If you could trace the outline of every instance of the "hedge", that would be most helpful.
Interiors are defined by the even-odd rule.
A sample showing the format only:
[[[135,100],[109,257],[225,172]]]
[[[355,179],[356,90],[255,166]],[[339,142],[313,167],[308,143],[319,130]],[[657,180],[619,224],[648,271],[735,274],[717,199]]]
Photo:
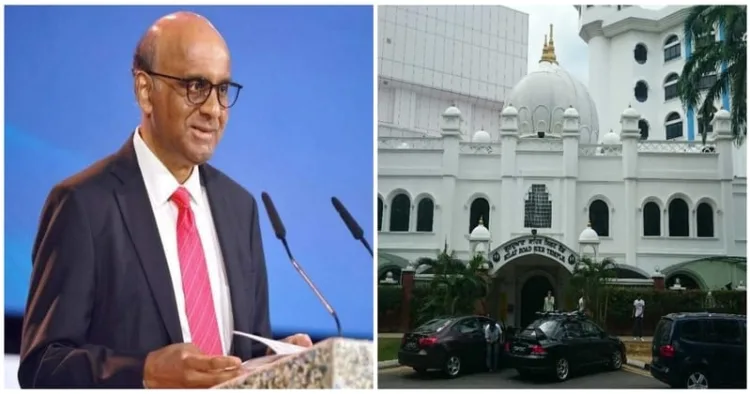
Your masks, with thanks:
[[[698,290],[672,291],[656,291],[652,289],[617,287],[608,288],[609,296],[605,328],[611,333],[616,334],[630,335],[632,331],[633,319],[633,302],[638,294],[645,300],[644,335],[651,335],[656,324],[661,316],[671,313],[705,311],[739,314],[746,315],[746,291],[726,291],[722,290],[712,291],[713,302],[707,302],[707,292]],[[379,330],[383,332],[397,330],[400,326],[399,321],[402,293],[401,286],[395,285],[380,285],[378,289],[378,314]],[[428,296],[429,287],[417,284],[414,289],[410,314],[411,318],[410,327],[414,327],[422,322],[418,320],[417,312],[426,301]]]

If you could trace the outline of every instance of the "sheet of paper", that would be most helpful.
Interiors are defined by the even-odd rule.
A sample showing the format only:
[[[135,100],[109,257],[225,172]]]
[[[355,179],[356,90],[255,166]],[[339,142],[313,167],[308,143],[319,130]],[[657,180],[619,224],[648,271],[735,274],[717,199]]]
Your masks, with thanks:
[[[276,354],[278,355],[273,355],[253,358],[246,361],[242,363],[241,367],[246,370],[252,370],[262,366],[267,365],[287,356],[288,355],[280,355]]]
[[[269,347],[273,351],[278,355],[292,354],[297,353],[306,349],[306,348],[295,345],[285,343],[254,335],[238,331],[234,331],[234,334],[248,338],[262,343]]]

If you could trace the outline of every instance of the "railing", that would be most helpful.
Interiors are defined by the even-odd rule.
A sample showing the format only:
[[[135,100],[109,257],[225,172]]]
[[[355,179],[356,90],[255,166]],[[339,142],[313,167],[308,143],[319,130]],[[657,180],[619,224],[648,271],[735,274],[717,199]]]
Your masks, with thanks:
[[[612,156],[622,156],[622,149],[621,145],[595,145],[583,144],[579,146],[579,156],[593,157]]]
[[[517,149],[525,151],[552,151],[554,152],[563,150],[562,140],[558,138],[522,138],[518,140]]]
[[[459,146],[460,153],[467,154],[500,154],[501,148],[501,143],[499,142],[484,143],[468,142],[462,142]]]
[[[638,143],[638,152],[651,153],[684,153],[697,154],[716,153],[715,145],[709,144],[704,145],[699,141],[642,141]]]
[[[442,138],[428,137],[408,137],[404,138],[398,137],[378,137],[378,149],[403,149],[407,150],[411,149],[416,150],[443,150],[443,142]]]

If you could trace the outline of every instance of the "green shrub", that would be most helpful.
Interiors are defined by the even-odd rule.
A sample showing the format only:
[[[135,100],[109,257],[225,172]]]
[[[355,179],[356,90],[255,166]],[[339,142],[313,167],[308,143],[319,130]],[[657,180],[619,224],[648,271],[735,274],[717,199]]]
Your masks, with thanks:
[[[677,291],[656,291],[650,288],[607,287],[609,297],[605,329],[612,334],[631,335],[633,323],[633,302],[637,295],[641,295],[646,303],[644,321],[644,335],[651,335],[656,324],[661,317],[670,313],[704,311],[739,314],[746,314],[746,293],[742,291],[712,291],[713,302],[708,301],[706,292],[693,290]],[[383,327],[380,320],[388,316],[400,316],[401,299],[402,293],[401,286],[385,285],[378,287],[378,305],[379,327]],[[431,314],[428,306],[430,285],[417,282],[413,290],[410,314],[411,319],[410,327],[414,327],[436,316]],[[385,325],[393,326],[392,322]]]

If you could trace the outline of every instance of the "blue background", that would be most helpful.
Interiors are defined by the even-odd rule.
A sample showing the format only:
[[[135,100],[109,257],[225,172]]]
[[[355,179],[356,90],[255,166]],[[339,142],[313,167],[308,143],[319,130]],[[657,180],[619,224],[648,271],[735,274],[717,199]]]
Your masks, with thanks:
[[[332,206],[329,198],[337,195],[360,224],[368,240],[372,240],[373,218],[373,45],[372,7],[292,7],[5,7],[5,314],[22,315],[26,300],[31,267],[31,250],[41,208],[49,191],[57,183],[120,148],[138,125],[140,113],[134,98],[130,70],[134,48],[141,35],[158,17],[180,10],[195,11],[207,17],[224,36],[232,53],[233,79],[244,85],[212,163],[250,190],[260,202],[260,192],[269,192],[285,225],[294,255],[338,312],[346,337],[372,338],[373,314],[373,262],[360,243],[355,241]],[[271,315],[274,335],[305,331],[316,337],[336,335],[334,322],[290,264],[279,241],[274,236],[264,210],[261,220],[270,283]]]

